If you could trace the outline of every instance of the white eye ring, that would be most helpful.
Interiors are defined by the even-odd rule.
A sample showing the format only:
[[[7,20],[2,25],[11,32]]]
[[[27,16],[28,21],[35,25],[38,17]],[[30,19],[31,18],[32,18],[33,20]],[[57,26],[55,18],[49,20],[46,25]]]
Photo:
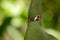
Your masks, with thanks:
[[[37,19],[37,15],[34,19],[35,22]]]

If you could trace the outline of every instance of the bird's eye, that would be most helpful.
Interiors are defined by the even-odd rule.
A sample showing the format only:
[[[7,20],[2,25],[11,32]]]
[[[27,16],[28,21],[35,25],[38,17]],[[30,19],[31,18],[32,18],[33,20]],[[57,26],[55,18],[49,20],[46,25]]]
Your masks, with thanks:
[[[35,21],[39,21],[40,19],[40,15],[38,14],[34,19]]]

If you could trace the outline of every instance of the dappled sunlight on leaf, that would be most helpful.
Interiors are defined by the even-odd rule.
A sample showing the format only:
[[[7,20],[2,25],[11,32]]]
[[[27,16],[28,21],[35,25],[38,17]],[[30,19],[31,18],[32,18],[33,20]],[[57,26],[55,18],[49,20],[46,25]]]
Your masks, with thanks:
[[[3,1],[1,4],[2,8],[4,8],[4,9],[9,11],[11,16],[19,16],[20,15],[22,11],[25,6],[23,2],[24,1],[20,1],[15,4],[11,3],[7,1]]]
[[[22,22],[21,18],[13,18],[11,22],[11,26],[12,25],[17,28],[21,26],[22,24]]]
[[[8,26],[7,31],[11,37],[15,40],[23,40],[23,35],[22,37],[21,33],[18,32],[14,27],[10,26]]]

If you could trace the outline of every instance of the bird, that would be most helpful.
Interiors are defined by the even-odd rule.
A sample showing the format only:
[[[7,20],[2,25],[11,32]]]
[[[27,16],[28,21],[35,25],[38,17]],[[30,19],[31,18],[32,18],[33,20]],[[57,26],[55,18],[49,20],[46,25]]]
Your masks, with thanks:
[[[57,38],[53,36],[50,34],[49,34],[46,32],[45,31],[43,27],[43,15],[41,3],[41,0],[31,0],[31,3],[29,8],[28,17],[28,25],[24,39],[25,40],[57,40]]]

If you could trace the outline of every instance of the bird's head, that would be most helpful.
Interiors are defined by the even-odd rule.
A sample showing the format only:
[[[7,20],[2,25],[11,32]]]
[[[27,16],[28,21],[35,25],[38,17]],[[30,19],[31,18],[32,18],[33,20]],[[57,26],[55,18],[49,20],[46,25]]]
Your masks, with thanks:
[[[41,16],[42,15],[38,13],[35,17],[30,16],[28,19],[29,22],[38,21],[40,21]]]

